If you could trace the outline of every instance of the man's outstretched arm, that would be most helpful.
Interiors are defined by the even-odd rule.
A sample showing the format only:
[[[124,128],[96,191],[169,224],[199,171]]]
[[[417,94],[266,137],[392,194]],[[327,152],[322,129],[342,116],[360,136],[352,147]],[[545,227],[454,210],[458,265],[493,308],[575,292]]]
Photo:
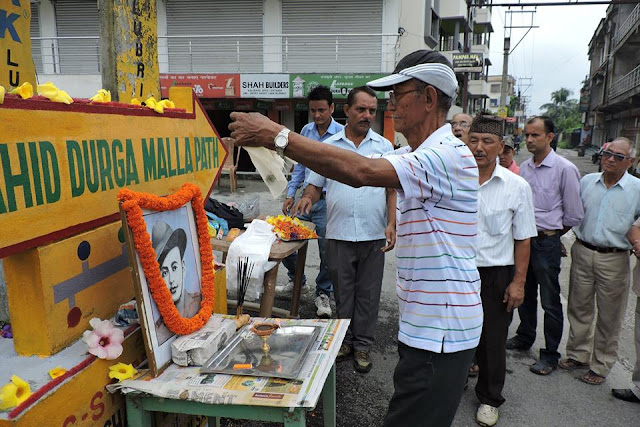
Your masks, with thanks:
[[[321,175],[354,187],[368,186],[394,188],[402,188],[395,170],[389,161],[382,159],[371,159],[350,151],[312,140],[292,132],[289,135],[289,143],[285,151],[286,156],[303,164]],[[271,150],[275,150],[274,137],[285,127],[276,123],[259,113],[244,113],[232,112],[231,116],[232,122],[229,126],[234,143],[240,146],[266,147]]]

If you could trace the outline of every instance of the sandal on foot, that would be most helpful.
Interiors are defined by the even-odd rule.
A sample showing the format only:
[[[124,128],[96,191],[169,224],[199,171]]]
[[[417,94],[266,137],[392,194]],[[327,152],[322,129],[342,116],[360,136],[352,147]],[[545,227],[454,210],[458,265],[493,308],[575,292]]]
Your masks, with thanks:
[[[562,369],[568,371],[570,371],[583,368],[587,368],[590,364],[580,362],[572,358],[567,358],[559,361],[558,366]]]
[[[473,364],[469,369],[468,374],[469,377],[475,377],[477,376],[479,371],[479,367],[477,364]]]
[[[586,374],[581,377],[580,376],[580,380],[588,384],[593,385],[600,385],[605,381],[605,377],[601,376],[597,374],[591,370],[589,370]]]
[[[530,366],[530,371],[536,374],[544,376],[551,374],[556,367],[551,362],[541,359],[537,361],[537,362]]]

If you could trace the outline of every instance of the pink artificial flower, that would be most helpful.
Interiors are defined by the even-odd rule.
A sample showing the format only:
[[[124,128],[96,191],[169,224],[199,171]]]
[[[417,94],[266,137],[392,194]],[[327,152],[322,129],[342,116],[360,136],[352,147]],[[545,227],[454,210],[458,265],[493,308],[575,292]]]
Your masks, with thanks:
[[[117,328],[108,320],[101,320],[97,318],[92,318],[89,323],[93,327],[94,331],[85,331],[82,338],[89,347],[89,353],[90,353],[101,359],[113,360],[120,356],[123,351],[122,343],[124,339],[124,334],[122,330]]]

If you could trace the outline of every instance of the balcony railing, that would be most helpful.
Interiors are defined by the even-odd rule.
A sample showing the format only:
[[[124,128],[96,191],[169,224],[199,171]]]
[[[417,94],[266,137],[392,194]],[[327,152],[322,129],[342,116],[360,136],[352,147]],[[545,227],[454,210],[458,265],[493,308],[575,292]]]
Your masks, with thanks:
[[[613,40],[613,45],[617,46],[624,37],[637,25],[640,18],[640,2],[617,30]]]
[[[611,88],[610,95],[610,100],[622,94],[635,88],[640,86],[640,64],[630,72],[613,83]]]
[[[378,73],[392,70],[396,60],[395,53],[398,33],[368,33],[364,34],[304,34],[246,35],[191,35],[158,37],[158,59],[161,71],[178,73],[199,72],[243,73],[252,72],[321,72]],[[98,36],[79,37],[32,37],[33,56],[39,73],[52,74],[100,74],[100,41]]]
[[[451,37],[442,37],[439,44],[439,51],[461,51],[463,50],[463,46],[461,42],[459,40],[456,44],[454,36],[449,36]]]

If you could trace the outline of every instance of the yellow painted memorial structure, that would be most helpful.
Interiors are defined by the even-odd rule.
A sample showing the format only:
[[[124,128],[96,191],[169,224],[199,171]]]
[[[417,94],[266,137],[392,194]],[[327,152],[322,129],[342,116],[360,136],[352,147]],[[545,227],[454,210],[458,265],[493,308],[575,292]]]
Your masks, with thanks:
[[[170,97],[177,106],[160,114],[148,108],[114,103],[93,104],[81,99],[70,105],[58,104],[40,97],[24,100],[8,94],[0,108],[0,121],[3,131],[0,140],[0,227],[4,231],[0,240],[0,255],[5,256],[4,263],[15,351],[22,356],[56,354],[80,338],[92,317],[111,318],[120,304],[134,297],[117,198],[119,189],[124,187],[160,195],[176,191],[185,181],[197,184],[205,195],[209,193],[227,155],[218,135],[190,88],[173,88]],[[110,381],[107,367],[119,361],[126,363],[140,362],[146,357],[139,328],[124,341],[125,351],[116,361],[94,360],[35,404],[14,417],[5,419],[0,415],[0,425],[123,425],[124,407],[121,397],[108,394],[103,387]],[[218,289],[225,285],[216,279]]]
[[[123,396],[107,393],[109,366],[119,362],[136,366],[146,358],[141,330],[134,327],[127,329],[122,355],[115,360],[101,360],[86,354],[86,344],[78,341],[94,316],[105,320],[114,316],[119,305],[134,298],[132,279],[116,197],[121,187],[161,195],[173,192],[189,181],[199,186],[204,196],[209,194],[228,153],[197,98],[189,88],[172,88],[168,97],[176,105],[160,113],[146,107],[113,102],[99,103],[77,98],[71,105],[53,102],[39,95],[27,100],[8,93],[0,104],[0,256],[4,265],[13,341],[2,339],[1,344],[13,343],[13,347],[0,366],[0,387],[13,375],[25,375],[34,395],[10,411],[0,411],[0,426],[124,426],[126,418]],[[152,95],[159,99],[155,0],[99,0],[104,76],[115,98],[126,102],[134,96],[143,101]],[[28,81],[36,88],[29,34],[30,6],[29,0],[0,0],[0,83],[6,90]],[[50,363],[60,360],[68,371],[61,377],[50,380],[46,373]],[[216,301],[216,311],[226,311],[224,274],[217,274],[216,283],[222,297]]]

